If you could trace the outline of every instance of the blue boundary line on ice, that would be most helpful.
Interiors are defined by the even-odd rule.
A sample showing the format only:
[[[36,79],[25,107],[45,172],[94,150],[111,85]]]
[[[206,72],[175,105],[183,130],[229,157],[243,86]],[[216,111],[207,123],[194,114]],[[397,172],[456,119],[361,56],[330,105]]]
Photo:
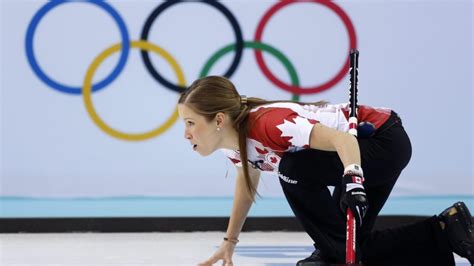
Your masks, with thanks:
[[[227,217],[230,213],[232,202],[232,197],[157,197],[135,196],[111,197],[87,197],[63,198],[19,197],[9,196],[0,198],[0,218],[53,217],[182,217]],[[394,196],[389,198],[380,214],[387,215],[423,215],[428,216],[436,214],[454,202],[460,200],[465,201],[469,208],[474,209],[474,195],[429,195],[427,196]],[[291,210],[283,197],[263,197],[252,207],[249,216],[256,217],[271,216],[269,217],[293,216]]]
[[[233,199],[229,196],[223,197],[189,197],[167,196],[131,196],[120,196],[98,197],[55,197],[15,196],[0,196],[0,200],[115,200],[119,199],[134,200],[141,200],[146,199],[157,200],[155,199],[164,200],[224,200]],[[474,195],[462,194],[455,194],[453,195],[430,195],[408,196],[390,196],[390,199],[437,199],[450,198],[448,199],[457,198],[469,198],[474,200]],[[279,200],[285,197],[262,197],[262,199]]]

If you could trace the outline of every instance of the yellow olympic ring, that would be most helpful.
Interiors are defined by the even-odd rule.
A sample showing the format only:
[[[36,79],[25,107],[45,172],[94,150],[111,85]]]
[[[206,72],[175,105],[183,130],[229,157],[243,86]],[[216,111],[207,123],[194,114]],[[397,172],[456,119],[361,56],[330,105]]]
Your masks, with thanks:
[[[103,121],[98,115],[93,105],[91,96],[93,76],[99,66],[107,57],[116,52],[120,51],[122,44],[118,43],[106,49],[94,59],[88,69],[84,79],[83,90],[82,95],[87,112],[96,125],[106,133],[114,137],[125,140],[134,141],[142,141],[156,136],[164,132],[174,124],[178,118],[177,106],[172,114],[165,123],[157,128],[145,133],[125,133],[112,128]],[[151,43],[144,41],[131,41],[130,48],[138,48],[142,50],[151,51],[156,53],[161,56],[170,64],[176,75],[178,80],[178,84],[184,88],[186,83],[183,72],[177,62],[170,54],[160,47]]]

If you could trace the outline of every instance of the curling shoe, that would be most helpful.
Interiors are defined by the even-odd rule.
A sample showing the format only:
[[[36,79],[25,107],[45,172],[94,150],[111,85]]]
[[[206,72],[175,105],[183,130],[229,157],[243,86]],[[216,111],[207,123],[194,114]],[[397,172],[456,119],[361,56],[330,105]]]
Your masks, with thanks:
[[[317,248],[310,256],[304,259],[297,262],[296,266],[329,266],[332,265],[328,263],[324,261],[325,260],[321,257],[321,253]]]
[[[450,207],[445,210],[438,216],[445,224],[445,231],[449,240],[451,246],[454,252],[460,256],[467,258],[472,266],[474,263],[474,229],[471,215],[466,205],[462,202],[456,202]]]

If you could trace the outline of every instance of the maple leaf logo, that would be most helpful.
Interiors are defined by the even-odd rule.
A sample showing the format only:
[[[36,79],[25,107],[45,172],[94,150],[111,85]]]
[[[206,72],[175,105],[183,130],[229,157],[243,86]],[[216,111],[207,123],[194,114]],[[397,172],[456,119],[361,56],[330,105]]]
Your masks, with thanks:
[[[278,129],[282,132],[281,137],[288,137],[292,138],[289,141],[292,146],[302,147],[308,144],[309,140],[309,135],[305,132],[311,132],[313,125],[311,122],[306,119],[296,115],[293,122],[284,119],[284,123],[277,126]]]
[[[271,163],[276,164],[278,161],[279,160],[275,157],[271,157],[270,159]]]

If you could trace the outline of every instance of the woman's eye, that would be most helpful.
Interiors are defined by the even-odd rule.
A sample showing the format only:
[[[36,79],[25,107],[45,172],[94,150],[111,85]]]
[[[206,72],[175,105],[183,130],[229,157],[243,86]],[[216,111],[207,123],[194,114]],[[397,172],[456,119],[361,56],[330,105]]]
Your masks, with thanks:
[[[194,125],[194,123],[190,121],[187,122],[187,123],[189,126]]]

